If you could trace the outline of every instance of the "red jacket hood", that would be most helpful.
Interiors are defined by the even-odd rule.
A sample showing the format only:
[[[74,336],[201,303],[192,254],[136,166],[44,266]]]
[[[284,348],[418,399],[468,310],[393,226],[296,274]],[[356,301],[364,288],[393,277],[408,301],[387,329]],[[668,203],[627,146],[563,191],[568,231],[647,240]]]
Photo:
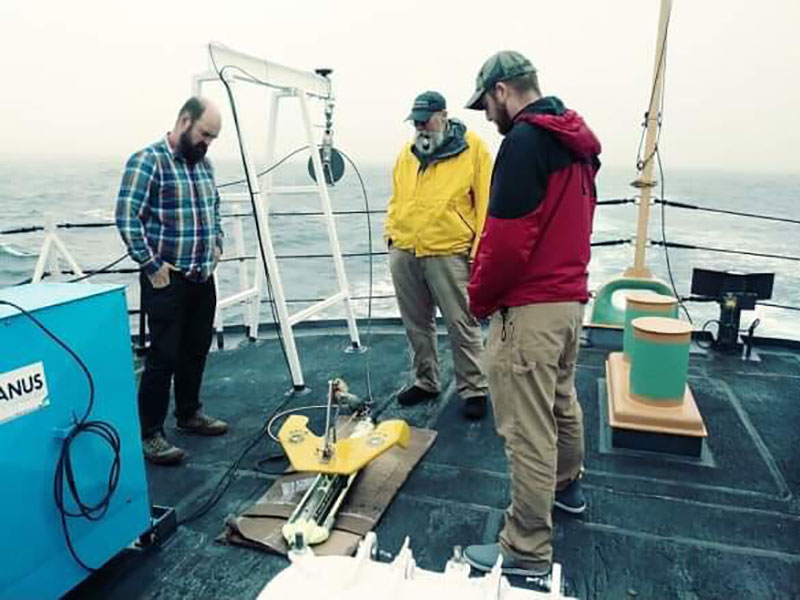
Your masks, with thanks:
[[[583,159],[598,155],[601,151],[601,145],[598,139],[578,113],[573,110],[564,109],[557,99],[544,98],[526,108],[515,117],[514,122],[525,122],[539,126],[552,132],[575,157]],[[537,110],[539,104],[551,100],[542,110]]]

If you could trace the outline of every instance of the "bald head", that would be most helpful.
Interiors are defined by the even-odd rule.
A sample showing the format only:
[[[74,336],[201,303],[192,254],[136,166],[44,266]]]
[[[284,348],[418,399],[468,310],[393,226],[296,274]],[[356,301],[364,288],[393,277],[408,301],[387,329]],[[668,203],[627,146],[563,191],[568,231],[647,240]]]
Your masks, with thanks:
[[[180,110],[171,137],[172,145],[180,155],[192,165],[202,159],[211,143],[218,137],[221,127],[221,115],[216,105],[207,99],[195,96],[186,101]]]
[[[201,118],[206,111],[210,110],[219,116],[219,112],[214,104],[205,98],[197,96],[192,96],[184,103],[180,109],[177,117],[176,124],[185,118],[189,118],[192,124]]]

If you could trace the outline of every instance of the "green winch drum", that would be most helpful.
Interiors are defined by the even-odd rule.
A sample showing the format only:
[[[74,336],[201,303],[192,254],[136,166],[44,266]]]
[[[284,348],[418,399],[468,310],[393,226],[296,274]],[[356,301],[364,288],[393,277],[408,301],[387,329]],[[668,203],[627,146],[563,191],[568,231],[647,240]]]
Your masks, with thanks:
[[[653,404],[679,405],[683,402],[686,385],[692,329],[690,325],[677,319],[661,317],[640,317],[632,321],[633,334],[630,361],[630,394],[633,399]]]
[[[626,297],[626,304],[623,339],[623,352],[625,360],[629,362],[633,341],[633,328],[631,323],[635,318],[652,316],[657,317],[678,318],[678,308],[677,299],[671,296],[664,295],[651,292],[631,292]]]

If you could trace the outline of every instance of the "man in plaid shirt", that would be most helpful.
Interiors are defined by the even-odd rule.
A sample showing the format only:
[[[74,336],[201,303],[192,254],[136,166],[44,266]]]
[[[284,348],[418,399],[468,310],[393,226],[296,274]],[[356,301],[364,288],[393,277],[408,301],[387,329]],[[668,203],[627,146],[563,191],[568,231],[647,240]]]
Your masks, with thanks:
[[[173,129],[161,140],[132,155],[125,168],[116,207],[116,224],[131,256],[141,267],[142,308],[147,317],[151,342],[138,392],[139,411],[145,458],[155,464],[177,464],[187,453],[165,440],[164,425],[169,405],[170,386],[174,379],[175,411],[178,430],[203,435],[218,435],[227,432],[227,423],[202,413],[199,393],[206,358],[211,343],[216,301],[213,273],[222,252],[222,232],[219,215],[219,198],[211,166],[205,157],[209,144],[218,136],[221,126],[220,110],[207,100],[193,96],[182,106]]]

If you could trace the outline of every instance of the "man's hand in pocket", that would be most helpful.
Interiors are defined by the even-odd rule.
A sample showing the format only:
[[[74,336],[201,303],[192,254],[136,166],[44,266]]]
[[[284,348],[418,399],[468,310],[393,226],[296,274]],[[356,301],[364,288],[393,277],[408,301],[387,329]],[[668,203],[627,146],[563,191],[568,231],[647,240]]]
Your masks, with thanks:
[[[180,271],[176,267],[166,262],[164,262],[160,268],[153,275],[149,276],[152,285],[154,289],[161,289],[167,287],[170,282],[170,271]]]

